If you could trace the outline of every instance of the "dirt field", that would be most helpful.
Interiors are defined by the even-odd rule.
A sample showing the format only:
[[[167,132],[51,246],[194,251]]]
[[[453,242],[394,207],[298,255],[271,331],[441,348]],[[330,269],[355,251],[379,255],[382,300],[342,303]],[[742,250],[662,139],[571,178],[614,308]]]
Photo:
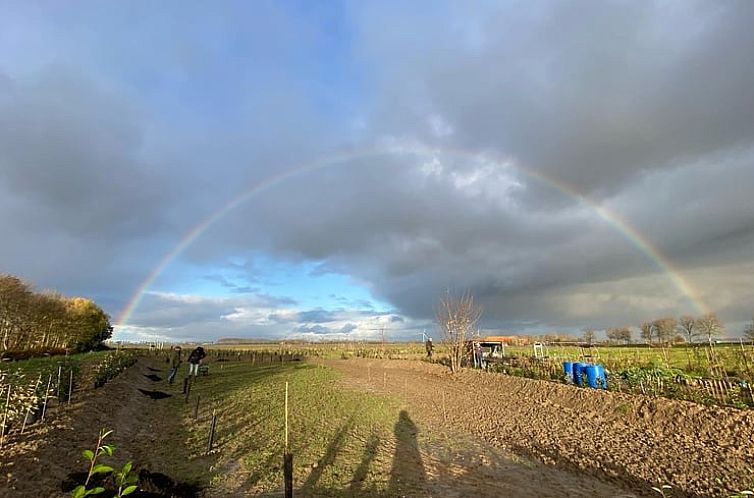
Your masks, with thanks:
[[[156,376],[161,379],[165,376],[162,365],[156,362],[142,359],[121,375],[100,389],[86,389],[76,395],[71,406],[53,407],[50,423],[32,425],[26,435],[12,435],[8,444],[0,450],[0,497],[32,498],[70,496],[62,491],[61,484],[71,472],[83,471],[87,469],[81,450],[95,446],[98,433],[101,427],[114,430],[109,442],[116,446],[115,456],[107,461],[112,466],[120,465],[130,460],[138,462],[141,469],[173,476],[188,477],[201,474],[202,462],[187,462],[181,453],[175,451],[183,437],[179,418],[171,412],[164,400],[154,400],[140,392],[165,388],[165,382],[155,382],[147,376]]]
[[[490,444],[562,469],[573,470],[582,475],[588,474],[630,489],[648,491],[652,485],[671,484],[674,488],[672,496],[725,496],[735,491],[751,488],[754,478],[754,412],[697,405],[692,403],[624,395],[514,377],[469,371],[452,376],[443,367],[420,362],[386,361],[351,359],[327,363],[345,373],[348,385],[400,394],[418,411],[417,416],[431,424],[457,428],[477,436]],[[443,417],[443,398],[447,423]]]
[[[661,399],[652,399],[585,390],[564,385],[470,371],[451,376],[443,367],[416,361],[349,360],[328,360],[324,364],[341,373],[335,388],[385,397],[387,429],[378,434],[343,422],[352,419],[347,413],[328,415],[336,429],[312,447],[311,463],[299,454],[296,478],[298,496],[336,496],[497,497],[603,497],[660,496],[651,491],[652,485],[671,484],[674,489],[668,496],[727,496],[732,491],[750,488],[754,480],[753,413]],[[24,437],[15,436],[0,452],[0,497],[65,497],[60,485],[72,472],[85,470],[81,450],[92,447],[100,427],[113,429],[112,443],[118,446],[112,464],[133,460],[140,468],[188,484],[173,496],[193,496],[189,483],[204,487],[202,497],[279,496],[279,492],[254,482],[244,463],[254,446],[243,446],[249,428],[244,426],[222,435],[221,443],[229,446],[207,458],[186,447],[195,437],[187,425],[189,406],[161,394],[180,394],[180,385],[167,386],[163,364],[144,359],[101,389],[82,392],[72,407],[54,413],[54,423],[34,426]],[[242,385],[254,366],[228,363],[225,370],[203,380],[202,389],[212,390],[228,381],[232,371]],[[240,444],[231,458],[231,440]]]

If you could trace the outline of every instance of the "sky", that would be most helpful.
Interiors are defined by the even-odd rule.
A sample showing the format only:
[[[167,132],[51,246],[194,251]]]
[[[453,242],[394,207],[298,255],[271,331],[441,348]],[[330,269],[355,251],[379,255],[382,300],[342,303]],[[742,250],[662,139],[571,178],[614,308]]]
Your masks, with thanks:
[[[485,310],[481,326],[488,333],[537,333],[623,326],[668,315],[718,313],[734,337],[754,313],[754,1],[669,1],[465,2],[442,1],[62,2],[0,0],[0,272],[21,276],[39,288],[95,299],[111,316],[119,340],[214,340],[222,337],[324,339],[415,339],[436,332],[433,317],[442,295],[470,292]]]

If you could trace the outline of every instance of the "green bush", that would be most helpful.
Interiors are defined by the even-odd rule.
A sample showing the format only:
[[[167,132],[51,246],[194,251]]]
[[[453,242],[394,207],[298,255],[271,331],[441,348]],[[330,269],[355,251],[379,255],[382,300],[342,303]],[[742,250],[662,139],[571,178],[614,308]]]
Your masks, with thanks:
[[[94,387],[97,388],[104,386],[110,380],[114,378],[127,368],[136,362],[136,357],[132,353],[124,352],[115,352],[107,355],[97,367],[95,373],[95,378]]]

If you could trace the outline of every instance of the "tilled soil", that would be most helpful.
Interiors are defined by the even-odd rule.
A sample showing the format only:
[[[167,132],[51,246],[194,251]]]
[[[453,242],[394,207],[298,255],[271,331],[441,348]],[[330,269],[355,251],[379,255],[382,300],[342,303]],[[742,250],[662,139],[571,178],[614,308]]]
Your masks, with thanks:
[[[157,383],[147,377],[151,372],[161,370],[161,365],[152,360],[140,359],[136,364],[100,389],[89,389],[76,393],[71,406],[52,407],[49,420],[31,426],[25,435],[12,435],[7,445],[0,449],[0,497],[31,498],[70,496],[62,491],[62,485],[70,474],[87,470],[81,451],[95,446],[100,428],[114,430],[108,441],[116,446],[115,455],[104,462],[116,467],[133,460],[136,473],[173,476],[177,465],[190,465],[183,456],[175,453],[176,442],[181,440],[180,417],[171,413],[166,399],[159,395],[144,395],[159,392],[152,390],[167,388],[166,382]]]
[[[538,464],[534,485],[557,484],[562,478],[563,496],[615,496],[621,487],[642,494],[652,493],[651,486],[672,485],[672,496],[726,496],[738,490],[751,488],[754,483],[754,412],[698,405],[694,403],[584,389],[561,384],[469,370],[452,375],[443,366],[414,361],[388,361],[352,359],[328,362],[343,373],[346,385],[397,394],[406,400],[419,426],[457,430],[474,435],[492,446],[534,459],[546,465]],[[595,481],[616,486],[613,490],[594,488]],[[578,479],[592,477],[585,487],[579,488]],[[556,476],[551,473],[558,469],[569,471]],[[541,496],[559,496],[545,491]]]

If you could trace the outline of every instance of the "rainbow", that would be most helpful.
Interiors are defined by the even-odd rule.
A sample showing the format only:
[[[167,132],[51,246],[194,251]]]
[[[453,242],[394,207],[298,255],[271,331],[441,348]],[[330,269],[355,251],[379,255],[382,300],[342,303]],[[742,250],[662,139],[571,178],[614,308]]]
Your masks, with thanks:
[[[145,294],[154,282],[170,264],[176,258],[204,233],[209,228],[240,206],[259,194],[292,178],[305,173],[337,166],[349,161],[380,155],[415,155],[420,156],[447,155],[474,160],[490,164],[505,165],[528,177],[543,183],[588,207],[602,219],[612,226],[643,254],[660,270],[669,277],[673,284],[689,301],[699,315],[710,312],[699,294],[676,267],[645,237],[616,213],[596,203],[563,182],[557,181],[539,172],[527,169],[513,161],[496,158],[488,154],[449,148],[440,148],[414,143],[410,144],[390,145],[373,148],[342,152],[299,165],[255,184],[206,217],[184,235],[177,245],[163,257],[131,296],[115,321],[117,328],[125,327]]]

